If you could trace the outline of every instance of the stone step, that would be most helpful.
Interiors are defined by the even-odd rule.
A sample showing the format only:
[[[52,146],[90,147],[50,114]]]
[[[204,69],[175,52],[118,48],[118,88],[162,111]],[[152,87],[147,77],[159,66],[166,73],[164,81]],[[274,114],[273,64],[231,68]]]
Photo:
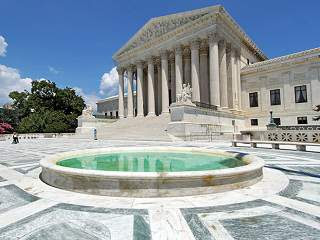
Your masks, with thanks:
[[[97,129],[97,133],[98,139],[105,139],[138,140],[161,140],[170,141],[170,137],[166,134],[167,125],[170,121],[170,116],[158,116],[156,117],[130,118],[131,119],[121,119],[101,129]]]

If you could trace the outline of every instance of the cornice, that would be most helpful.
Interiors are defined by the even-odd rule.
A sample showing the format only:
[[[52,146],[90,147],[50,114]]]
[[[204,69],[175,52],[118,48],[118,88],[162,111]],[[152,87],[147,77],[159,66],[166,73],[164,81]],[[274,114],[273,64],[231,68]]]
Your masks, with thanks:
[[[313,48],[315,49],[311,49],[291,54],[279,57],[264,61],[255,63],[247,66],[241,69],[241,75],[245,75],[255,73],[272,70],[277,69],[285,68],[293,65],[302,64],[313,62],[320,62],[320,48]]]

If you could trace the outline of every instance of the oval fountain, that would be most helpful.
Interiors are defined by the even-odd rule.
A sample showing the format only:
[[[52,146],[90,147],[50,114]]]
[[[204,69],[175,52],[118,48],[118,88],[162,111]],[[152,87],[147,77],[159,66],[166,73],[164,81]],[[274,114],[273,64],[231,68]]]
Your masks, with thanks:
[[[257,183],[263,176],[264,161],[257,157],[241,153],[188,147],[119,147],[113,148],[92,149],[62,153],[50,156],[40,161],[42,169],[41,180],[54,187],[77,192],[100,195],[128,197],[161,197],[182,196],[206,194],[226,191],[246,187]]]

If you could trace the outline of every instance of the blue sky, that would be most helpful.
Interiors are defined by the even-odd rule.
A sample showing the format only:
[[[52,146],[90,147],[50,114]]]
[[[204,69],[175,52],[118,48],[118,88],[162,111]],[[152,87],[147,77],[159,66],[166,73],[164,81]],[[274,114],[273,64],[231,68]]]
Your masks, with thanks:
[[[114,66],[112,55],[118,49],[141,27],[151,18],[158,16],[219,4],[223,5],[226,9],[269,58],[275,57],[320,46],[320,37],[319,18],[320,0],[301,1],[286,0],[276,1],[239,0],[219,1],[193,0],[119,0],[115,1],[107,0],[79,0],[75,1],[67,0],[63,1],[53,0],[0,0],[0,34],[3,38],[2,43],[2,49],[6,49],[0,57],[0,104],[7,101],[6,95],[8,91],[28,88],[31,80],[44,78],[55,82],[62,87],[66,86],[77,87],[79,93],[85,96],[87,100],[93,102],[97,99],[112,95],[116,92],[117,81],[115,71],[111,71]],[[1,37],[0,39],[0,56],[1,54]]]

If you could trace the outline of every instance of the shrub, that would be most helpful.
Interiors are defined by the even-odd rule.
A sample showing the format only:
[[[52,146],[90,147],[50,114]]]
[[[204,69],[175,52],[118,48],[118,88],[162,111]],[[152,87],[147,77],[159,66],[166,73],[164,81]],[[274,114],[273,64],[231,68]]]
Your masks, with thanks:
[[[11,125],[7,123],[3,122],[0,122],[0,134],[8,133],[12,133],[13,131],[13,129]]]

